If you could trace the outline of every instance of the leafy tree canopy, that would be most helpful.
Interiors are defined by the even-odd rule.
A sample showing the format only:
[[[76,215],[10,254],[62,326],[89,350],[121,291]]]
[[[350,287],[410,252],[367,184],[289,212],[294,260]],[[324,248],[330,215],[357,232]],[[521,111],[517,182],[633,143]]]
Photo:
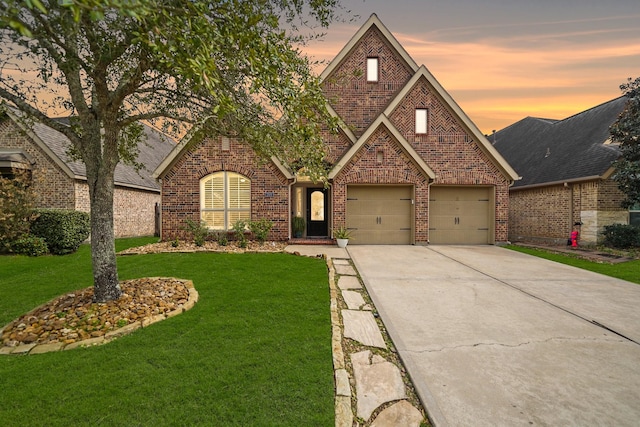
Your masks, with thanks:
[[[621,158],[615,163],[616,171],[613,178],[617,182],[620,189],[626,194],[626,199],[623,203],[623,207],[627,208],[640,203],[640,78],[633,79],[629,78],[626,84],[619,86],[628,100],[624,110],[610,128],[610,132],[612,141],[620,144]]]
[[[190,127],[194,143],[202,136],[226,135],[236,137],[250,145],[265,159],[276,155],[285,166],[304,167],[310,176],[320,179],[324,174],[321,128],[336,126],[326,109],[318,79],[312,74],[309,62],[296,47],[304,40],[295,30],[303,26],[324,28],[334,19],[339,0],[8,0],[0,2],[0,96],[18,108],[25,117],[42,122],[67,136],[71,142],[73,152],[85,163],[91,204],[92,254],[94,273],[94,293],[98,301],[119,297],[113,233],[113,177],[115,166],[120,161],[134,163],[137,147],[143,135],[138,124],[142,120],[155,121],[173,135],[183,135]],[[72,118],[69,126],[50,119],[47,112],[64,110]]]

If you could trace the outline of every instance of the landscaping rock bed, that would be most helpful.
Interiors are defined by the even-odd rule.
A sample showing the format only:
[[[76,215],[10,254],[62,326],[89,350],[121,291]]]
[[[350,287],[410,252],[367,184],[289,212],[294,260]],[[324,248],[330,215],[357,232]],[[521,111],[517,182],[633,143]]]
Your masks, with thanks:
[[[123,293],[118,300],[105,303],[93,303],[93,287],[87,288],[63,295],[29,312],[7,325],[1,332],[2,346],[13,347],[28,344],[46,344],[59,343],[70,344],[88,339],[102,337],[117,329],[151,318],[168,315],[186,304],[189,298],[189,289],[183,280],[171,278],[143,278],[119,282]]]

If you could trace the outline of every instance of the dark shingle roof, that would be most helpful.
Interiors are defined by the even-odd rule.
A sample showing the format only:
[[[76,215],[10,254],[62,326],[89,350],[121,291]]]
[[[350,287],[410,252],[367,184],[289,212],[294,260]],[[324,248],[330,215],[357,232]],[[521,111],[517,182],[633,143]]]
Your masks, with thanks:
[[[114,178],[116,185],[139,187],[156,191],[160,190],[159,184],[151,175],[155,169],[175,146],[175,141],[148,125],[144,125],[144,129],[147,136],[147,143],[139,144],[139,153],[137,161],[145,166],[137,173],[133,166],[120,163],[116,166]],[[71,170],[77,176],[86,178],[86,170],[83,162],[70,160],[66,153],[71,142],[63,134],[41,123],[34,123],[33,130],[37,137],[53,151]]]
[[[518,187],[562,181],[602,175],[620,155],[617,146],[605,144],[609,137],[609,128],[623,110],[627,99],[623,96],[562,120],[553,120],[528,117],[488,137],[494,146],[523,178],[515,182],[514,187]]]

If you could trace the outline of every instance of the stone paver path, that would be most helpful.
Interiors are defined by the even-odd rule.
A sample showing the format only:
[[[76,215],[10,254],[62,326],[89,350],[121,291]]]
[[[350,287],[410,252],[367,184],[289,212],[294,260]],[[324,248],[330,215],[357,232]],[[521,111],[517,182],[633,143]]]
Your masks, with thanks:
[[[332,300],[331,305],[331,315],[333,326],[333,335],[332,342],[336,389],[335,409],[336,417],[335,427],[352,427],[356,416],[367,421],[359,426],[393,427],[419,427],[424,419],[424,414],[407,400],[406,386],[401,374],[400,367],[378,355],[374,355],[371,350],[357,351],[346,355],[342,342],[345,337],[365,346],[389,351],[377,322],[373,314],[373,308],[365,299],[366,292],[346,251],[340,259],[326,256],[329,269],[329,276]],[[317,256],[312,248],[305,248],[304,253],[310,256]],[[347,367],[345,358],[351,356],[351,373]],[[348,309],[339,309],[338,298],[343,301]],[[355,415],[351,405],[354,395],[356,403]]]

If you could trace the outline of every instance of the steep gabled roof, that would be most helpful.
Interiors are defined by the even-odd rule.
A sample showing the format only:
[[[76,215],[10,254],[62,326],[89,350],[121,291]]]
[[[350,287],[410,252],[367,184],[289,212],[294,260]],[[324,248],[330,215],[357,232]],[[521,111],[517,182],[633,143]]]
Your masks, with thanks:
[[[321,81],[323,81],[338,67],[360,40],[369,30],[372,27],[376,27],[388,42],[398,53],[404,60],[411,70],[417,71],[418,66],[415,62],[402,46],[396,39],[388,29],[384,26],[375,13],[370,16],[370,17],[355,34],[345,46],[341,50],[338,54],[325,69],[320,76]]]
[[[194,144],[193,138],[197,133],[198,128],[193,128],[188,134],[184,136],[180,142],[174,146],[172,150],[160,161],[152,172],[152,177],[159,180],[169,169],[175,165],[180,158],[187,153],[189,149],[193,148]],[[293,179],[295,174],[283,165],[281,161],[276,157],[272,155],[271,160],[286,179]],[[203,141],[198,141],[195,145],[199,145]]]
[[[495,142],[494,146],[522,176],[522,180],[515,183],[514,188],[534,186],[580,180],[586,180],[604,177],[620,154],[618,146],[605,143],[609,140],[609,128],[623,110],[626,103],[626,97],[620,97],[562,120],[553,120],[528,117],[501,130],[489,138]]]
[[[410,144],[384,114],[381,114],[369,127],[356,142],[334,166],[328,175],[329,180],[335,178],[340,172],[360,150],[375,131],[380,127],[385,127],[398,142],[405,152],[412,160],[426,177],[430,180],[435,179],[435,174],[431,168],[426,164]]]
[[[120,163],[116,166],[114,180],[116,185],[147,190],[159,191],[160,187],[156,180],[151,176],[151,172],[156,168],[176,144],[172,139],[148,125],[143,125],[148,141],[139,145],[139,152],[137,161],[144,166],[138,173],[133,166]],[[65,135],[50,127],[38,122],[29,127],[20,118],[20,112],[11,108],[6,108],[7,114],[48,156],[54,162],[71,178],[86,180],[86,167],[81,161],[70,159],[66,152],[71,143]],[[58,120],[64,123],[65,119]]]
[[[518,180],[518,174],[512,167],[493,146],[444,88],[428,70],[424,65],[421,65],[414,75],[386,108],[383,114],[389,117],[395,109],[421,78],[425,78],[429,84],[450,108],[453,114],[473,137],[478,144],[510,180]]]

